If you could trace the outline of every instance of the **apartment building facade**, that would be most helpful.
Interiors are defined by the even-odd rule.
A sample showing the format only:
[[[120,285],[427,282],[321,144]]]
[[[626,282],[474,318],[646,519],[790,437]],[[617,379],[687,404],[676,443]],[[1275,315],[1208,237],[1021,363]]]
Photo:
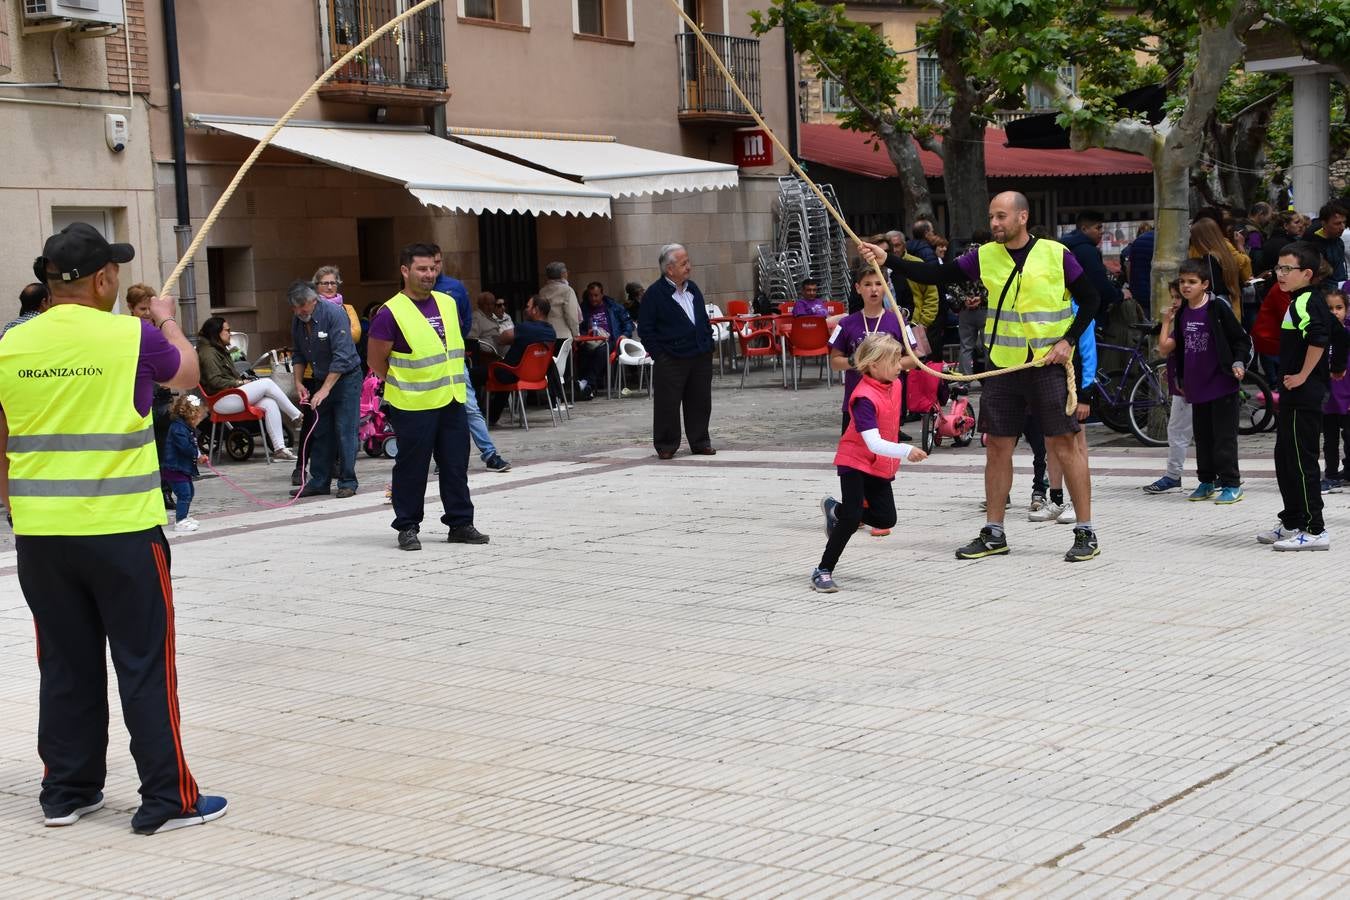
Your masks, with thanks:
[[[734,164],[738,130],[754,124],[666,0],[444,0],[359,56],[308,103],[251,172],[208,236],[194,264],[199,317],[220,313],[264,347],[286,344],[285,287],[325,263],[342,267],[344,295],[359,309],[398,290],[397,247],[416,240],[436,241],[445,251],[446,269],[470,287],[506,295],[516,310],[541,283],[546,262],[565,260],[574,286],[598,279],[616,297],[625,281],[654,281],[658,247],[673,240],[689,245],[701,288],[714,301],[753,293],[755,245],[772,240],[772,205],[783,164],[740,168]],[[229,4],[177,3],[188,203],[194,231],[214,204],[257,137],[334,61],[380,24],[412,5],[410,0],[236,0]],[[782,36],[750,37],[748,0],[683,0],[776,132],[787,122],[788,86]],[[168,86],[158,73],[152,84],[150,127],[161,273],[176,259],[176,185]],[[146,18],[152,73],[165,72],[163,19],[151,8]]]
[[[141,0],[103,4],[86,2],[69,17],[42,15],[43,4],[24,0],[0,0],[0,134],[5,135],[0,168],[0,220],[3,224],[7,252],[0,256],[0,314],[5,322],[18,312],[18,292],[33,279],[32,265],[48,235],[74,221],[88,221],[112,240],[134,243],[138,258],[123,268],[123,283],[158,278],[159,264],[154,185],[146,99],[149,82]]]

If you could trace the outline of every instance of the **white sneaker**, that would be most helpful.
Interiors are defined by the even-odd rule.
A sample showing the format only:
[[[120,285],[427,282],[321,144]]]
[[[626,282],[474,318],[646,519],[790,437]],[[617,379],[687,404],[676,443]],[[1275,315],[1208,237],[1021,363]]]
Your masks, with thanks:
[[[296,460],[297,456],[291,449],[283,447],[283,448],[273,451],[271,455],[273,459],[279,460],[292,461]]]
[[[1274,543],[1273,548],[1278,551],[1330,550],[1329,531],[1325,530],[1319,534],[1315,535],[1302,531],[1296,532],[1287,538]]]
[[[188,533],[197,531],[200,526],[198,521],[189,517],[175,523],[174,529],[175,533]]]
[[[1076,524],[1077,520],[1073,507],[1072,502],[1068,500],[1062,507],[1060,512],[1055,521],[1059,524]]]
[[[1282,524],[1277,522],[1277,525],[1269,531],[1259,533],[1256,537],[1258,543],[1266,545],[1272,545],[1276,543],[1290,538],[1300,533],[1299,529],[1285,529]]]
[[[1057,504],[1052,501],[1046,501],[1037,509],[1033,503],[1033,507],[1028,514],[1028,521],[1035,522],[1046,522],[1054,520],[1059,516],[1066,507],[1061,504]]]

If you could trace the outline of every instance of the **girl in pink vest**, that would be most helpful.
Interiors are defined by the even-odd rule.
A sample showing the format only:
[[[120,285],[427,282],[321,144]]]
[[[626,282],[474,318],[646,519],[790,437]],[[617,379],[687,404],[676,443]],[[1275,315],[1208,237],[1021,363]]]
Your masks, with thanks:
[[[822,559],[810,577],[814,591],[834,593],[837,589],[832,573],[838,559],[861,522],[879,529],[890,529],[897,520],[891,484],[901,461],[920,462],[928,456],[923,450],[897,442],[901,416],[901,384],[896,380],[904,357],[902,345],[888,334],[877,333],[868,335],[854,353],[851,363],[863,376],[849,399],[849,424],[841,438],[834,461],[840,478],[842,501],[826,496],[821,503],[828,540]]]

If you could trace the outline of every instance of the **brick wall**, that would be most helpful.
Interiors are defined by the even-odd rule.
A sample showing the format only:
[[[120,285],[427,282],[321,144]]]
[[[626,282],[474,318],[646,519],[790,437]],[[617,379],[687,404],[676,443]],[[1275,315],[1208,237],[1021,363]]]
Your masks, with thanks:
[[[131,51],[130,72],[136,93],[149,93],[150,78],[145,17],[145,0],[125,0]],[[128,89],[128,65],[125,36],[119,31],[105,40],[109,90],[124,92]]]

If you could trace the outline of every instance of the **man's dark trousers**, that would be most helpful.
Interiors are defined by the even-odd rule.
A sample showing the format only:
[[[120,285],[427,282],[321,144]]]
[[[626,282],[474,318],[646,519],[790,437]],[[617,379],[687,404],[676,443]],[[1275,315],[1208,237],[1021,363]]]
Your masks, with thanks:
[[[1323,502],[1320,487],[1321,472],[1318,461],[1319,443],[1322,427],[1321,410],[1282,406],[1277,413],[1277,436],[1274,453],[1277,481],[1284,507],[1278,516],[1285,529],[1302,530],[1315,535],[1324,531]]]
[[[692,451],[711,447],[709,428],[711,409],[712,353],[703,354],[690,358],[678,358],[662,352],[655,358],[652,376],[653,382],[653,444],[658,452],[675,452],[681,444],[680,414],[682,406],[684,427]]]
[[[105,785],[109,719],[105,646],[110,648],[133,757],[141,783],[142,804],[131,820],[134,827],[152,827],[190,810],[198,800],[198,788],[185,762],[180,737],[169,546],[159,526],[139,532],[92,536],[16,536],[18,579],[36,625],[40,674],[39,754],[46,767],[39,801],[47,815],[59,816],[90,803]]]
[[[475,511],[470,498],[467,478],[470,439],[465,405],[455,400],[443,407],[430,410],[409,411],[390,407],[389,414],[398,442],[398,450],[392,475],[392,499],[395,515],[392,527],[398,531],[420,526],[424,516],[425,495],[430,465],[433,457],[439,469],[439,488],[444,511],[441,521],[449,527],[473,524]]]
[[[359,420],[359,408],[362,377],[360,370],[354,370],[338,378],[325,401],[317,410],[317,421],[314,427],[305,461],[310,473],[307,489],[325,491],[331,489],[335,458],[338,488],[356,489],[358,485],[355,469]]]

